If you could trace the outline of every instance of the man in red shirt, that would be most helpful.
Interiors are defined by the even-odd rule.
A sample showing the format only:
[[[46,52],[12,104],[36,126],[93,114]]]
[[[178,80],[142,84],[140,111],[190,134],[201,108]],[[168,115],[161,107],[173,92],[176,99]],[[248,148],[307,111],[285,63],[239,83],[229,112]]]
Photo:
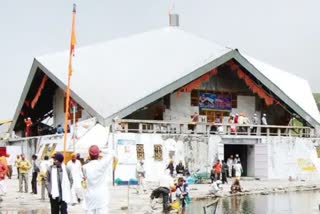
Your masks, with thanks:
[[[220,178],[221,170],[222,166],[219,159],[218,159],[214,165],[213,166],[214,170],[214,174],[215,180],[220,180]]]
[[[28,119],[24,119],[25,125],[25,137],[29,137],[31,134],[31,128],[32,122],[30,117],[26,118]]]

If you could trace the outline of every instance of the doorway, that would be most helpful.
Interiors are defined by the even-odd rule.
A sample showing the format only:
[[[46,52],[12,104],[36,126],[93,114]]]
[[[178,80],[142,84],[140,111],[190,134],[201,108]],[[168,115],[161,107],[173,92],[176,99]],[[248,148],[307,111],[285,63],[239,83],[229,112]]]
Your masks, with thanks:
[[[234,158],[237,153],[239,155],[241,163],[243,170],[242,176],[247,176],[248,174],[248,166],[247,168],[248,161],[247,163],[248,157],[248,145],[239,145],[229,144],[225,144],[224,147],[224,158],[225,162],[232,154]]]

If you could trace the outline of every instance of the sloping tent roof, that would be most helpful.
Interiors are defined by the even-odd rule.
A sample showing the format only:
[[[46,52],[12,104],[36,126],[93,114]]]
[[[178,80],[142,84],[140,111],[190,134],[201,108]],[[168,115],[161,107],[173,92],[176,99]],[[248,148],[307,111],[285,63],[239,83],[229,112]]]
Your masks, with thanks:
[[[122,118],[182,86],[231,59],[235,59],[293,109],[315,127],[320,124],[320,116],[309,86],[305,80],[289,73],[280,70],[247,56],[243,56],[236,50],[222,47],[216,44],[183,31],[175,27],[165,28],[93,45],[76,49],[73,66],[74,70],[71,82],[71,96],[102,124],[107,124],[116,116]],[[34,62],[14,117],[14,124],[17,119],[20,110],[36,69],[38,67],[44,72],[62,89],[66,88],[67,77],[68,51],[35,58]],[[293,85],[290,80],[295,81]]]

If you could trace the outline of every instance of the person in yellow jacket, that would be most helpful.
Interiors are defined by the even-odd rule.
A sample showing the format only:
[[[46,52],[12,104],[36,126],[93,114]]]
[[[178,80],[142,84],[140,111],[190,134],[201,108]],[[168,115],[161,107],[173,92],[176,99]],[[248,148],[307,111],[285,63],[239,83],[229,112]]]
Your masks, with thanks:
[[[19,167],[18,168],[19,164],[19,161],[20,163],[21,159],[20,155],[17,155],[16,157],[15,164],[14,164],[17,170],[17,178],[19,179],[20,178]]]
[[[19,192],[22,192],[23,187],[23,183],[24,181],[25,189],[25,193],[29,192],[28,191],[28,171],[30,170],[31,166],[30,162],[24,158],[26,157],[22,153],[20,162],[18,163],[19,173],[20,173],[19,180]]]

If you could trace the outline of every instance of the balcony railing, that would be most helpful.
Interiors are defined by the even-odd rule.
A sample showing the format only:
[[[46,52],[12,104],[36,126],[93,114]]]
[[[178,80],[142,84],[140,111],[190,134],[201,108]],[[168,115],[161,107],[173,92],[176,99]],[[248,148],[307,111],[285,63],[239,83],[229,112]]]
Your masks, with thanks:
[[[213,123],[204,123],[200,122],[196,123],[192,122],[161,121],[155,120],[143,120],[124,119],[116,121],[113,131],[118,132],[122,132],[127,133],[131,132],[136,133],[159,133],[182,134],[197,134],[208,135],[212,134],[225,135],[231,135],[264,136],[283,136],[302,137],[309,138],[314,137],[314,129],[309,127],[293,126],[262,125],[241,125],[235,124]]]

